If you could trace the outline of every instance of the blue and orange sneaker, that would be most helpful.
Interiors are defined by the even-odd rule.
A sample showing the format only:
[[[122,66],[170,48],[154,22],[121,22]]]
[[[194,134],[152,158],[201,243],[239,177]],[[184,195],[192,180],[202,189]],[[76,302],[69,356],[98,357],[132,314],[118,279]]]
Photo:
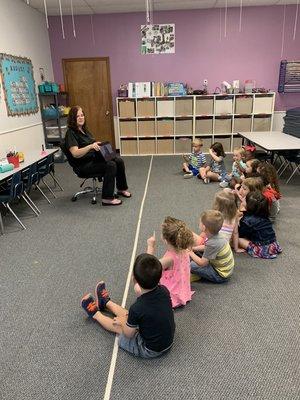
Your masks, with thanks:
[[[97,311],[99,311],[95,300],[93,296],[92,296],[91,293],[87,294],[82,298],[81,303],[82,308],[84,309],[90,318],[92,318]]]
[[[97,306],[99,310],[103,311],[105,308],[108,301],[110,300],[109,293],[106,289],[104,281],[99,281],[101,282],[98,282],[95,289],[95,293],[97,301]]]

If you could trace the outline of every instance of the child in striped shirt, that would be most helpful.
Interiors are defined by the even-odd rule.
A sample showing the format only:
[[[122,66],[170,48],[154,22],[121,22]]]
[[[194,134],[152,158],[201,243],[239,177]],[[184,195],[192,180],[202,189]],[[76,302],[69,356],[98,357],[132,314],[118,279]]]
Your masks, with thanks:
[[[194,176],[197,176],[201,167],[205,166],[206,162],[205,154],[202,153],[201,148],[203,147],[203,143],[201,139],[195,139],[192,144],[193,148],[193,149],[192,153],[188,154],[184,154],[183,157],[185,161],[182,166],[182,167],[184,174],[184,179],[191,178]]]

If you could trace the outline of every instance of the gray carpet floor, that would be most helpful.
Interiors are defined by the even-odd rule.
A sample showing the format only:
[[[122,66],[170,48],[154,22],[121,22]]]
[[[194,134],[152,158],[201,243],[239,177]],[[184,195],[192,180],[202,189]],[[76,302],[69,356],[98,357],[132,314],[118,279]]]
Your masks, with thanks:
[[[21,399],[100,400],[104,395],[115,337],[87,318],[79,304],[83,294],[94,289],[96,282],[101,279],[105,280],[114,300],[118,302],[122,300],[132,254],[138,219],[151,157],[126,157],[126,163],[129,185],[134,197],[124,200],[122,207],[102,207],[100,203],[91,206],[89,198],[82,198],[74,203],[70,201],[71,195],[78,190],[80,181],[67,164],[56,164],[56,174],[65,189],[63,193],[56,189],[57,197],[50,206],[36,191],[31,195],[43,212],[38,219],[21,203],[14,208],[28,229],[23,232],[9,215],[4,217],[6,234],[0,237],[1,345],[0,398],[4,400]],[[277,238],[283,249],[283,254],[275,260],[257,260],[244,255],[236,255],[236,267],[232,280],[223,286],[200,282],[192,285],[196,292],[189,304],[175,313],[177,327],[174,347],[168,355],[156,360],[147,361],[134,358],[120,350],[118,354],[110,399],[299,399],[300,395],[299,282],[299,262],[300,180],[297,176],[289,185],[282,184],[281,210],[276,223]],[[197,179],[184,180],[180,171],[180,157],[153,157],[153,164],[141,222],[136,253],[145,252],[147,239],[155,229],[159,239],[160,224],[165,216],[170,215],[185,220],[193,230],[197,230],[200,212],[211,207],[213,197],[218,188],[216,184],[204,185]],[[130,287],[127,306],[134,301],[134,293]],[[164,245],[158,242],[158,257],[164,253]]]

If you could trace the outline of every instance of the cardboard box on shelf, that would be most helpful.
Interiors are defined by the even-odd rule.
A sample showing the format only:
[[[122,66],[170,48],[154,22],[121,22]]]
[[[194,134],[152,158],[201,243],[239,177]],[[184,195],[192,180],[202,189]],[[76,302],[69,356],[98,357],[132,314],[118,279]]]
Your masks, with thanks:
[[[120,137],[125,136],[130,136],[132,137],[137,135],[136,128],[136,121],[121,121],[119,122],[120,128]]]
[[[190,138],[185,137],[183,138],[176,138],[175,141],[175,153],[183,154],[188,153],[190,153],[192,148],[192,139]]]
[[[191,98],[186,98],[180,99],[182,98],[176,98],[175,101],[175,115],[178,116],[192,115],[193,113],[193,99]]]
[[[138,153],[137,144],[137,140],[133,139],[133,140],[128,139],[130,140],[123,139],[122,141],[121,139],[121,154],[136,154]]]
[[[155,139],[140,139],[139,142],[139,154],[155,154],[156,152],[156,146]]]
[[[161,120],[158,120],[157,123],[157,133],[158,135],[169,136],[174,134],[174,124],[173,120],[170,120],[165,119]]]
[[[213,122],[212,118],[208,118],[210,119],[196,119],[195,133],[196,135],[201,134],[212,134],[213,130]]]
[[[119,101],[119,116],[122,118],[134,118],[135,116],[135,100],[125,100],[123,101]]]
[[[271,114],[273,111],[273,97],[271,96],[261,96],[255,95],[254,105],[253,110],[254,113]]]
[[[250,114],[252,113],[253,105],[253,96],[238,96],[236,97],[235,108],[235,113],[238,114]]]
[[[157,153],[160,154],[173,154],[174,152],[174,143],[173,139],[166,139],[158,138],[157,141]]]
[[[159,117],[170,116],[174,116],[174,100],[172,99],[158,99],[157,102],[157,116]]]
[[[192,119],[184,119],[182,120],[176,120],[175,123],[175,134],[178,135],[178,134],[183,135],[192,135],[193,131],[193,123]]]
[[[137,116],[140,117],[145,117],[149,116],[150,117],[154,117],[155,115],[155,104],[154,100],[137,100]]]
[[[251,117],[243,118],[239,117],[235,117],[234,119],[233,128],[233,132],[250,132],[251,130]]]
[[[254,117],[253,126],[253,130],[254,132],[265,131],[270,131],[271,129],[271,117]]]
[[[198,115],[208,115],[213,114],[213,103],[214,103],[213,99],[208,99],[196,98],[196,110],[195,114]]]
[[[239,136],[234,136],[233,139],[233,150],[234,148],[238,148],[242,147],[242,143],[243,139]]]
[[[215,114],[232,114],[233,110],[233,99],[231,98],[224,99],[216,97],[215,110]]]
[[[215,121],[215,126],[214,133],[231,133],[232,129],[232,119],[230,118],[216,118]]]
[[[155,120],[139,120],[138,123],[138,136],[155,136]]]

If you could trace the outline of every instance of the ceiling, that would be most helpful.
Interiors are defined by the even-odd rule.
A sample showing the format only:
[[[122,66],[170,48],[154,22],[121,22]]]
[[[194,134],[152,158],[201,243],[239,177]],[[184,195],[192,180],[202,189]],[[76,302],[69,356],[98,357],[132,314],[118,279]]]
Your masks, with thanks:
[[[118,13],[143,12],[146,10],[146,0],[61,0],[62,15],[71,15],[71,3],[73,6],[73,12],[75,15],[88,14],[101,14]],[[154,5],[153,6],[154,11],[171,10],[177,10],[200,9],[225,7],[227,2],[227,7],[240,7],[241,1],[243,6],[265,6],[289,4],[297,4],[297,0],[147,0]],[[47,14],[51,16],[60,15],[59,0],[45,0],[47,7]],[[44,0],[20,0],[42,13],[45,13],[44,8]]]

